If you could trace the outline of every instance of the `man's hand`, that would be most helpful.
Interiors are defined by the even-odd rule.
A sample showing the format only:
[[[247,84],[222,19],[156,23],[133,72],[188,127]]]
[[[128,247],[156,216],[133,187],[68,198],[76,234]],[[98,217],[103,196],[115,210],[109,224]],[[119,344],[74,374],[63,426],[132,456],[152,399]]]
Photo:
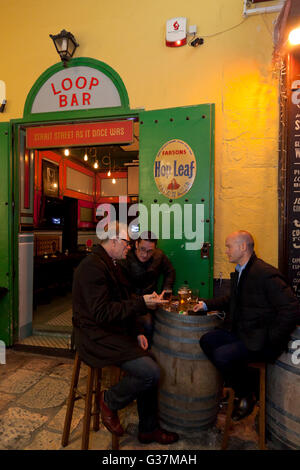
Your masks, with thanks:
[[[148,348],[148,342],[147,338],[143,335],[139,335],[137,338],[139,346],[144,350],[147,350]]]
[[[202,301],[198,302],[193,308],[193,311],[196,312],[200,310],[204,310],[204,306]]]
[[[151,293],[153,294],[147,294],[143,296],[145,302],[147,307],[150,309],[154,310],[160,305],[162,305],[168,303],[168,301],[162,299],[162,295],[163,294],[159,295],[155,292]]]

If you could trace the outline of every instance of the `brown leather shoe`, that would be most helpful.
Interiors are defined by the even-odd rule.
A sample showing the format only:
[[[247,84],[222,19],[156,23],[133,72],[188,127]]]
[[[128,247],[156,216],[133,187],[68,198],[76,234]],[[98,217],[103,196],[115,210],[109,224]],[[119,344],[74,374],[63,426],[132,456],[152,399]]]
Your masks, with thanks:
[[[120,423],[117,411],[113,411],[109,409],[104,400],[104,391],[102,391],[100,395],[100,401],[101,415],[102,421],[105,427],[112,433],[120,437],[124,434],[124,430]]]
[[[178,441],[179,437],[177,433],[167,431],[161,428],[159,428],[154,431],[150,433],[140,433],[138,434],[138,438],[139,442],[146,444],[154,442],[156,442],[163,445],[167,445],[172,444]]]

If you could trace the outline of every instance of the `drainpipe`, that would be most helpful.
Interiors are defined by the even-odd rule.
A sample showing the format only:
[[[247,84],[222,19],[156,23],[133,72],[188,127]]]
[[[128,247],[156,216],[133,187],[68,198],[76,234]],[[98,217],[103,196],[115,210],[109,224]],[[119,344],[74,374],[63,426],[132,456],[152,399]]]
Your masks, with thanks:
[[[279,4],[272,6],[267,7],[251,8],[247,8],[247,4],[249,3],[249,0],[244,0],[244,4],[243,15],[245,17],[257,14],[270,13],[279,12],[282,8],[284,4],[284,2],[280,2]]]

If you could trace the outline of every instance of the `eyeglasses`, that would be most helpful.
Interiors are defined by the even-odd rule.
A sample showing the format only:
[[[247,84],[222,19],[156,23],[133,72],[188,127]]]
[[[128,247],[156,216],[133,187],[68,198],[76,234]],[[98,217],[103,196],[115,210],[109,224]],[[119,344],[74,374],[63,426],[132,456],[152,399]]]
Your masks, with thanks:
[[[147,250],[147,249],[143,247],[139,247],[138,245],[137,250],[144,254],[149,256],[153,254],[155,250],[153,249],[151,249]]]
[[[130,245],[130,241],[127,240],[122,238],[117,239],[123,241],[126,243],[127,247],[128,246]]]

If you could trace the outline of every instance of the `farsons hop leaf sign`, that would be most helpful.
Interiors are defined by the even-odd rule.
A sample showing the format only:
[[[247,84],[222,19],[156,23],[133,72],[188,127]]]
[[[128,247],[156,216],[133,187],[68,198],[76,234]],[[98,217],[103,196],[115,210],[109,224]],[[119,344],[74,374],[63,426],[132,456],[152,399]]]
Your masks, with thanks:
[[[196,161],[195,156],[190,146],[185,141],[174,139],[167,142],[159,149],[154,162],[154,178],[159,192],[169,198],[174,199],[180,198],[190,190],[193,184],[196,174]]]

